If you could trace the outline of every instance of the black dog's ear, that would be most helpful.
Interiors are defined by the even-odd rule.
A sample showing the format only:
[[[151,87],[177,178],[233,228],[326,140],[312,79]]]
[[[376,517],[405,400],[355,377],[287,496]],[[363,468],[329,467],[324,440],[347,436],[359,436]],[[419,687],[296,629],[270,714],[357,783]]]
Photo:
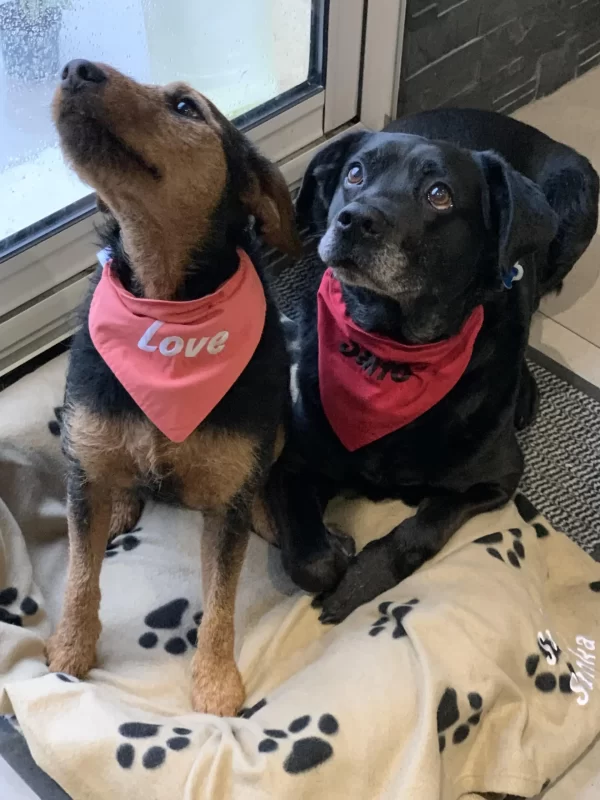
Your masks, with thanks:
[[[497,237],[498,247],[498,262],[501,280],[510,276],[513,266],[524,256],[535,253],[545,259],[550,244],[555,237],[558,229],[559,220],[539,186],[514,169],[499,155],[493,152],[476,153],[486,177],[487,195],[484,199],[483,206],[487,224]]]
[[[302,247],[296,227],[294,208],[289,190],[283,175],[277,166],[266,159],[253,148],[248,148],[247,154],[248,172],[248,189],[241,194],[241,199],[250,214],[254,216],[259,224],[260,232],[266,243],[294,257],[301,257]]]
[[[347,134],[325,146],[313,157],[304,175],[302,184],[296,199],[296,216],[300,226],[306,225],[314,232],[323,232],[326,226],[329,207],[339,181],[342,168],[352,154],[370,133],[366,131],[360,131]]]

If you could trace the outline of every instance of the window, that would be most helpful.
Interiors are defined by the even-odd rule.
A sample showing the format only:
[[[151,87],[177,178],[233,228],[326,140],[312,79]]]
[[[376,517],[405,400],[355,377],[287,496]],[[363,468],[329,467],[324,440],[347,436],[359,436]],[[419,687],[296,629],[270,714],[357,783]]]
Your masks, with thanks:
[[[368,0],[342,0],[103,0],[0,0],[0,339],[0,373],[72,332],[71,312],[79,301],[94,259],[94,197],[63,162],[50,116],[50,103],[61,66],[75,56],[104,61],[142,81],[160,83],[184,79],[202,91],[250,135],[266,155],[282,164],[290,182],[299,178],[314,146],[324,138],[362,120],[377,128],[392,111],[401,15],[401,0]],[[362,115],[359,92],[362,83],[363,94],[372,87]],[[382,64],[388,71],[381,80]]]

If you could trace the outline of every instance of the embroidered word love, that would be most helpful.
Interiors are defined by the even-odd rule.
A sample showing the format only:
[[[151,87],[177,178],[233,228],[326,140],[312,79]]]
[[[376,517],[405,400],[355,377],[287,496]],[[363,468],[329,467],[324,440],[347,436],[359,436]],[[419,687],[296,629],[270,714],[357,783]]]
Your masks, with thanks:
[[[350,343],[342,342],[339,347],[339,351],[343,356],[354,359],[356,363],[369,375],[375,376],[377,380],[381,381],[389,375],[392,381],[399,383],[408,380],[412,373],[409,365],[405,364],[401,364],[393,361],[381,359],[369,350],[351,340]],[[374,374],[379,370],[378,375]]]
[[[206,352],[210,355],[216,355],[223,351],[230,334],[226,329],[219,332],[210,337],[206,336],[199,338],[191,337],[186,340],[179,336],[171,336],[163,337],[158,344],[151,344],[153,337],[165,323],[157,320],[148,327],[140,339],[137,345],[139,349],[148,352],[153,352],[157,350],[164,356],[171,357],[178,355],[185,347],[184,356],[190,358],[197,356],[206,345]]]
[[[261,280],[248,255],[238,249],[239,266],[235,273],[213,293],[194,300],[176,301],[136,297],[125,288],[108,262],[95,288],[88,317],[90,336],[95,348],[114,375],[144,414],[171,441],[182,442],[197,429],[232,388],[249,363],[262,337],[266,312],[266,300]]]

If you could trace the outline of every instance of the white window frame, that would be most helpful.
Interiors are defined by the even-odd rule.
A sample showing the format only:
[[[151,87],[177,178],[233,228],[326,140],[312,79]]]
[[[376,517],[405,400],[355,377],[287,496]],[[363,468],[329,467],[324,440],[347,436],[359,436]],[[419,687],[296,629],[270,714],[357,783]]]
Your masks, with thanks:
[[[267,157],[278,163],[291,189],[298,184],[311,158],[327,141],[350,130],[364,128],[381,129],[396,113],[406,6],[406,0],[329,0],[326,70],[326,87],[306,99],[247,131],[249,137]],[[93,214],[67,227],[0,264],[0,376],[72,334],[76,326],[75,312],[85,291],[90,273],[96,265],[97,239],[95,229],[100,219],[100,214]]]

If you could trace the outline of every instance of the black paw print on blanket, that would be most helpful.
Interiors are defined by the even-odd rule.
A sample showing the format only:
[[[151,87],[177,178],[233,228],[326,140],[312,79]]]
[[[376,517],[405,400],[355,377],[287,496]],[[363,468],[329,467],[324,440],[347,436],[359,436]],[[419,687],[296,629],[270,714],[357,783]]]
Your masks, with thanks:
[[[175,727],[169,731],[165,730],[167,738],[163,745],[152,745],[144,751],[141,762],[143,767],[147,769],[156,769],[164,764],[169,750],[173,752],[179,752],[187,748],[191,743],[190,736],[192,732],[189,728]],[[122,737],[132,740],[146,740],[154,738],[163,732],[164,726],[139,722],[129,722],[121,725],[118,730]],[[116,752],[116,760],[123,769],[131,769],[135,764],[137,755],[135,746],[129,742],[120,743]]]
[[[54,414],[55,418],[50,420],[48,423],[48,428],[51,434],[55,436],[61,436],[61,429],[63,414],[63,407],[54,407]]]
[[[260,741],[257,749],[262,753],[271,753],[279,750],[281,745],[289,748],[290,738],[292,742],[291,749],[283,762],[283,769],[290,774],[299,774],[317,767],[329,760],[334,754],[333,747],[327,739],[336,735],[339,729],[338,721],[333,715],[326,713],[319,717],[317,724],[318,730],[322,736],[306,735],[296,739],[300,733],[308,733],[308,729],[312,722],[311,716],[305,715],[294,719],[288,726],[287,731],[279,729],[265,729],[264,733],[267,738]]]
[[[255,715],[259,711],[263,709],[267,704],[266,698],[263,698],[251,707],[245,707],[241,709],[238,713],[238,717],[245,719],[249,719]]]
[[[137,548],[140,544],[140,539],[135,534],[141,531],[142,527],[137,527],[125,534],[120,534],[110,541],[106,547],[105,558],[113,558],[120,553],[129,552]]]
[[[29,596],[25,596],[19,604],[19,590],[15,587],[8,587],[0,591],[0,621],[20,627],[23,627],[23,623],[26,618],[34,616],[40,607],[34,599]]]
[[[468,693],[467,698],[469,709],[462,722],[459,708],[457,691],[449,686],[444,693],[437,708],[437,721],[438,741],[440,753],[445,750],[450,729],[456,725],[452,733],[452,744],[461,745],[469,736],[472,729],[478,725],[481,720],[483,705],[483,697],[475,691]]]
[[[572,693],[571,682],[571,677],[575,670],[569,662],[565,664],[566,670],[562,669],[561,664],[563,657],[562,651],[553,639],[549,631],[538,634],[537,644],[540,653],[533,653],[526,658],[525,669],[528,677],[534,679],[534,684],[538,691],[546,694],[553,693],[558,689],[560,693],[568,695]]]
[[[506,533],[496,532],[482,536],[475,540],[474,543],[485,546],[488,554],[496,559],[509,564],[513,567],[519,569],[526,556],[525,546],[523,542],[523,531],[519,528],[511,528]],[[535,523],[533,527],[536,533],[536,539],[542,539],[550,535],[548,530],[542,523]]]
[[[528,524],[532,522],[539,515],[539,511],[535,507],[524,494],[519,493],[514,497],[514,502],[520,515],[524,521]]]
[[[396,639],[408,636],[404,624],[404,620],[407,615],[414,610],[414,606],[419,603],[419,599],[413,599],[405,603],[396,604],[390,601],[384,601],[378,605],[379,618],[373,622],[369,631],[369,635],[373,637],[377,636],[383,632],[390,629],[389,622],[393,623],[391,630],[392,638]]]
[[[193,625],[190,620],[186,626],[183,620],[188,616],[189,602],[186,598],[177,598],[155,609],[146,615],[144,622],[151,629],[142,634],[137,642],[143,649],[153,649],[158,645],[160,640],[158,631],[162,633],[167,632],[173,634],[177,631],[177,635],[169,635],[163,646],[165,651],[172,655],[180,655],[185,653],[189,647],[194,648],[197,643],[197,627],[201,621],[203,613],[199,611],[193,615]]]

